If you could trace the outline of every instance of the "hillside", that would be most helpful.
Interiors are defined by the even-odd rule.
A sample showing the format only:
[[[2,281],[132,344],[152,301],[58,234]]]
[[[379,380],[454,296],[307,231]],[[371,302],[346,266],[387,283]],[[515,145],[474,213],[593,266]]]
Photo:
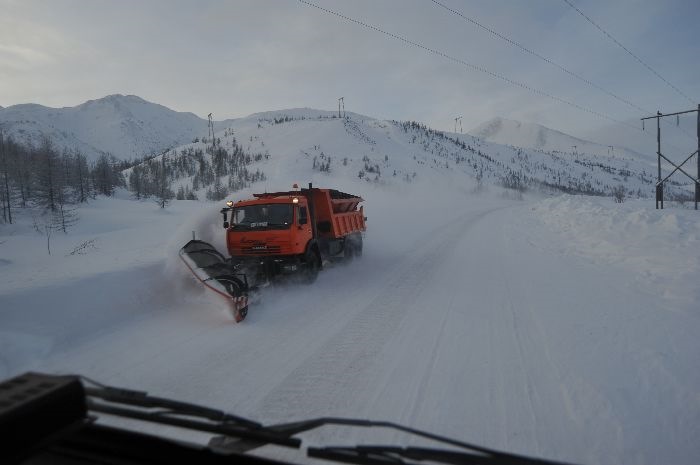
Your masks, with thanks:
[[[192,190],[200,198],[221,199],[229,192],[242,188],[256,181],[264,181],[264,187],[271,190],[278,189],[277,179],[289,176],[302,182],[309,180],[321,182],[330,172],[344,179],[360,179],[366,182],[391,185],[410,183],[418,179],[434,182],[454,182],[466,185],[467,181],[507,187],[520,191],[533,190],[601,195],[611,195],[616,187],[623,186],[627,195],[635,197],[649,197],[653,194],[654,171],[648,164],[634,158],[583,153],[565,153],[522,148],[490,142],[468,135],[436,131],[414,122],[384,121],[353,113],[339,119],[335,112],[306,109],[291,109],[256,114],[231,121],[225,129],[216,133],[216,145],[206,142],[189,143],[166,152],[166,159],[175,180],[174,188]],[[683,192],[681,185],[669,185],[667,191],[670,198]]]
[[[0,110],[0,131],[24,143],[38,144],[47,135],[59,149],[80,150],[90,161],[106,151],[123,160],[166,152],[167,162],[179,165],[169,170],[176,180],[175,189],[188,187],[199,197],[205,197],[215,182],[219,183],[208,198],[220,198],[229,192],[264,179],[274,180],[280,172],[293,172],[299,180],[320,176],[332,170],[347,177],[382,183],[410,182],[429,173],[439,172],[443,176],[475,178],[481,183],[505,185],[520,190],[530,189],[609,196],[616,187],[623,186],[627,194],[636,197],[651,196],[655,170],[654,159],[621,147],[612,148],[574,137],[539,125],[497,118],[475,128],[472,136],[433,130],[417,122],[384,121],[354,113],[338,118],[336,112],[301,108],[257,113],[244,118],[215,122],[217,146],[206,140],[207,121],[191,113],[177,112],[134,96],[111,95],[73,107],[56,109],[34,104],[15,105]],[[688,194],[682,179],[667,189],[671,198]]]
[[[527,123],[509,119],[498,117],[490,120],[472,129],[469,133],[483,140],[500,144],[565,154],[581,153],[624,160],[633,160],[655,166],[656,158],[650,155],[637,152],[624,147],[604,145],[575,137],[535,123]]]
[[[191,113],[177,112],[164,106],[149,102],[136,96],[117,94],[86,102],[75,107],[51,108],[35,104],[22,104],[0,109],[0,131],[20,142],[37,144],[43,136],[49,136],[57,147],[72,149],[78,149],[90,159],[96,159],[101,153],[108,152],[120,159],[136,158],[155,153],[190,141],[207,133],[207,121]]]

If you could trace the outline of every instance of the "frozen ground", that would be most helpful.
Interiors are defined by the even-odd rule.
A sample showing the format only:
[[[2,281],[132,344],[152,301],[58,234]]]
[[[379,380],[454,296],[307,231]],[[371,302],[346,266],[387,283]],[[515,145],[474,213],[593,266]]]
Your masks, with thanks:
[[[234,324],[218,299],[193,281],[177,258],[177,251],[195,229],[199,238],[223,244],[217,204],[178,201],[162,212],[152,203],[102,199],[80,210],[81,222],[69,236],[54,235],[50,258],[44,238],[33,232],[28,217],[18,227],[0,229],[0,376],[4,378],[30,369],[59,373],[80,373],[105,383],[148,390],[155,394],[210,405],[266,423],[333,415],[390,420],[486,446],[577,463],[695,464],[700,456],[700,370],[699,250],[700,224],[696,211],[677,209],[655,212],[652,202],[615,204],[611,200],[576,197],[509,200],[494,189],[479,195],[446,181],[441,187],[415,185],[389,189],[369,184],[346,186],[366,199],[368,222],[364,256],[354,263],[325,270],[314,285],[268,288],[242,324]],[[302,436],[307,444],[406,442],[402,435],[331,428]],[[302,461],[296,453],[270,448],[258,452]],[[85,254],[70,255],[77,245],[93,239]]]

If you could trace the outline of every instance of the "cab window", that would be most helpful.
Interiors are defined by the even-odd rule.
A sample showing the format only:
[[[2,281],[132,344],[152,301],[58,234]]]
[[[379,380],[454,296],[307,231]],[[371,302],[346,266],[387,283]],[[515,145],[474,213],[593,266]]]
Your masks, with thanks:
[[[305,207],[298,207],[298,216],[297,214],[298,220],[298,224],[301,225],[307,224],[308,220],[307,212],[307,208]]]

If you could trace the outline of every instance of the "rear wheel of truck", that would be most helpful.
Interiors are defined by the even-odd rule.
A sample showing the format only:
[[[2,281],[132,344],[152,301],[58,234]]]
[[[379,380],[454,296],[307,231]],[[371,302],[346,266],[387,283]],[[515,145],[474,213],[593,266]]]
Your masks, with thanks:
[[[344,257],[349,263],[353,258],[362,256],[362,238],[361,234],[351,234],[346,240],[345,244]]]
[[[349,239],[345,241],[343,254],[345,262],[351,262],[357,254],[356,249],[355,242]]]

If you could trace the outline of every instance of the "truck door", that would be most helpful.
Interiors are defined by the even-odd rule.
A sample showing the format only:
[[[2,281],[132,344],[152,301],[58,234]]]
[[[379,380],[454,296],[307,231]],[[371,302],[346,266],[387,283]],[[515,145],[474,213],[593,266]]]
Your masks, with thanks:
[[[309,217],[308,208],[305,206],[300,205],[296,207],[296,222],[298,230],[296,237],[297,239],[296,244],[298,253],[303,253],[308,242],[312,237],[312,233],[311,222]]]

